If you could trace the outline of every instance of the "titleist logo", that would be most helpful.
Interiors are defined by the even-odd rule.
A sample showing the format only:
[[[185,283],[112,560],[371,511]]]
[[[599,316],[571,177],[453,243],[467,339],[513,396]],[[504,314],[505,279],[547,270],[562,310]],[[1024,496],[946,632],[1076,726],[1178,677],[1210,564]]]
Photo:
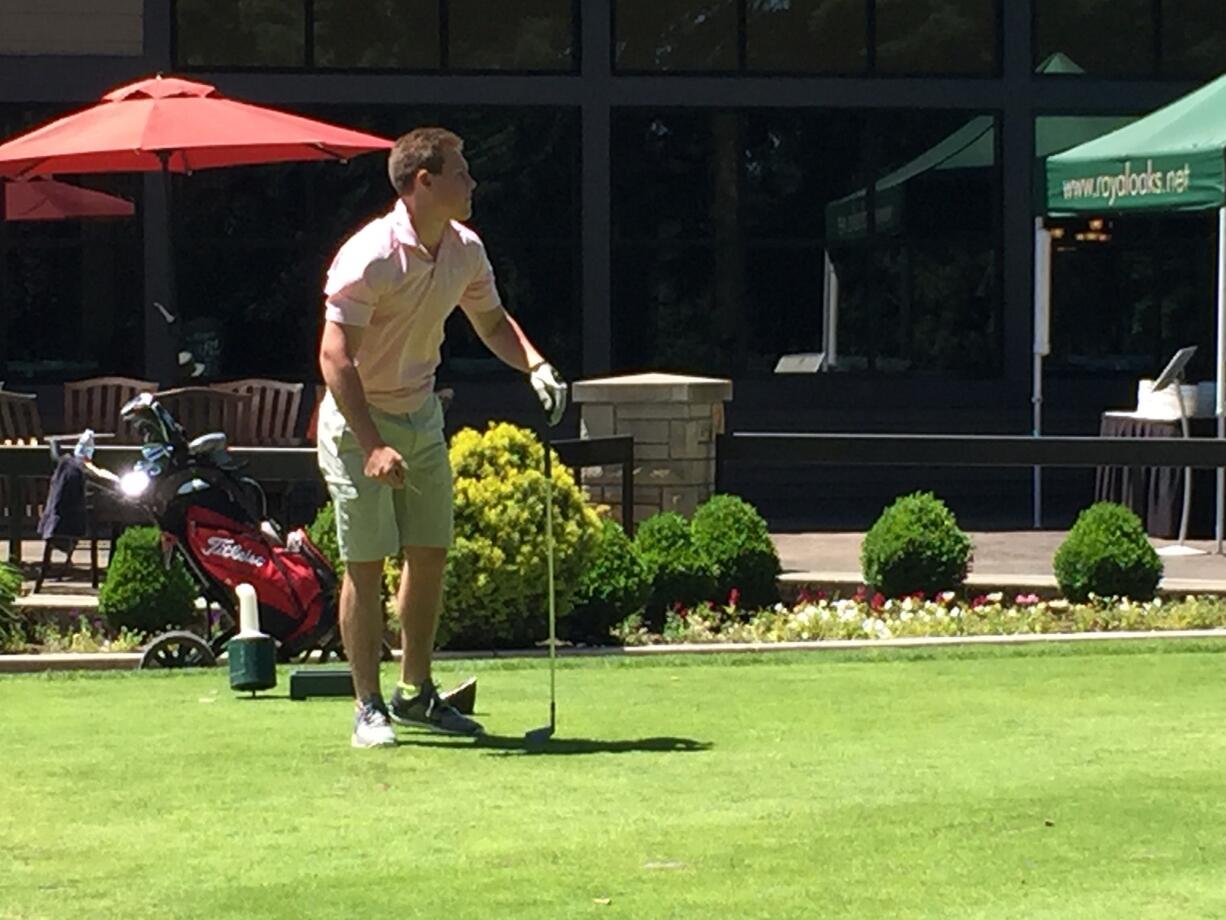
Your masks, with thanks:
[[[212,536],[207,539],[203,553],[207,556],[217,556],[246,564],[256,568],[263,567],[266,562],[266,558],[242,547],[235,539],[219,536]]]

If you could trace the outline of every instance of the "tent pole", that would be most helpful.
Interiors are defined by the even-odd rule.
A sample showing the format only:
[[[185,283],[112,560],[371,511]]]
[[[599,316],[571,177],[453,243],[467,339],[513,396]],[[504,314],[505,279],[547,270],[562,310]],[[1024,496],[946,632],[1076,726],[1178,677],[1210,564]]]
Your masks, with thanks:
[[[823,371],[830,371],[837,362],[837,333],[839,286],[837,271],[830,256],[829,250],[824,250],[822,347],[824,352]]]
[[[1049,333],[1049,322],[1051,275],[1051,233],[1045,228],[1042,216],[1035,219],[1034,284],[1034,325],[1032,387],[1033,437],[1040,437],[1042,433],[1043,356],[1050,352]],[[1042,516],[1042,468],[1036,465],[1032,470],[1032,496],[1033,529],[1040,529]]]
[[[1218,292],[1217,329],[1218,339],[1216,361],[1215,407],[1217,435],[1219,439],[1226,438],[1226,206],[1219,210],[1218,247],[1218,270],[1217,274]],[[1223,554],[1223,499],[1225,470],[1219,467],[1216,472],[1215,517],[1215,537],[1217,554]]]

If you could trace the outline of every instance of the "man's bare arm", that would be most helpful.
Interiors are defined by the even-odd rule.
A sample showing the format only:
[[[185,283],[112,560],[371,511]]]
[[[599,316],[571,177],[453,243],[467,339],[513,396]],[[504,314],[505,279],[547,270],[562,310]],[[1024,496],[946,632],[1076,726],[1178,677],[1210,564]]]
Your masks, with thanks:
[[[353,432],[364,455],[366,475],[394,486],[403,484],[403,461],[399,454],[385,444],[371,417],[366,395],[353,358],[361,343],[363,331],[360,327],[344,325],[330,320],[325,322],[319,353],[319,362],[324,381]]]
[[[496,310],[470,316],[470,321],[478,335],[489,350],[506,364],[526,373],[544,362],[543,358],[511,315],[504,308],[500,307]]]

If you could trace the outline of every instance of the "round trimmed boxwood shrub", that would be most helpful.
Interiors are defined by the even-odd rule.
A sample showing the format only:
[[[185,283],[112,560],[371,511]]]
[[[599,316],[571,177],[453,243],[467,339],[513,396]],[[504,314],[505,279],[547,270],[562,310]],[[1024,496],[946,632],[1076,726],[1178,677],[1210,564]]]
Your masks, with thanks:
[[[1065,597],[1072,602],[1085,601],[1090,594],[1106,597],[1126,597],[1136,600],[1149,600],[1153,598],[1163,573],[1163,563],[1150,543],[1140,519],[1131,509],[1117,503],[1099,502],[1082,511],[1066,538],[1055,554],[1053,564],[1055,577]]]
[[[160,541],[160,531],[154,527],[133,527],[125,530],[117,541],[98,598],[98,611],[114,631],[124,627],[150,634],[188,625],[196,619],[195,601],[199,591],[183,560],[175,553],[168,568],[164,565]]]
[[[20,651],[26,644],[25,632],[16,607],[16,599],[21,594],[22,576],[19,569],[7,562],[0,562],[0,651]]]
[[[715,495],[699,506],[691,520],[691,528],[695,549],[712,564],[716,580],[716,597],[726,599],[734,589],[739,593],[739,605],[749,609],[770,606],[779,601],[777,582],[781,569],[779,557],[765,521],[753,505],[734,495]]]
[[[872,589],[888,597],[900,597],[917,593],[933,594],[940,591],[960,589],[966,577],[971,554],[971,539],[958,527],[955,517],[945,504],[930,492],[918,492],[898,498],[886,508],[865,536],[861,549],[862,576]]]
[[[566,635],[570,640],[606,645],[610,640],[610,630],[627,617],[641,611],[649,597],[651,586],[646,567],[637,547],[617,521],[606,517],[602,522],[600,541],[592,561],[582,574],[572,609],[566,619]]]
[[[529,646],[547,636],[548,596],[545,514],[544,449],[532,431],[507,423],[492,423],[484,433],[465,428],[454,435],[450,449],[455,499],[455,539],[447,568],[442,629],[449,633],[448,647]],[[555,558],[556,612],[560,618],[571,610],[573,597],[599,543],[602,524],[568,469],[554,455],[552,471],[553,519]]]
[[[652,586],[644,617],[645,626],[657,631],[663,627],[665,611],[676,604],[689,607],[714,598],[716,582],[713,566],[695,547],[689,522],[676,512],[661,512],[647,519],[636,529],[635,542],[644,563]]]

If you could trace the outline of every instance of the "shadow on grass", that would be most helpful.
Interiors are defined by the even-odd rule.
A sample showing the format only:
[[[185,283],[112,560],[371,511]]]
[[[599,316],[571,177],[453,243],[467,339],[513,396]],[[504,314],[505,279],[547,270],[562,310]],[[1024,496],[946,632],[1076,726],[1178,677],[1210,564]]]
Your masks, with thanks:
[[[546,756],[646,752],[651,753],[700,752],[712,749],[712,743],[677,737],[657,737],[611,741],[592,739],[554,737],[546,741],[532,742],[520,736],[483,735],[472,739],[458,737],[446,738],[424,734],[419,736],[399,737],[398,744],[405,747],[429,747],[479,751],[496,756],[525,755]]]

